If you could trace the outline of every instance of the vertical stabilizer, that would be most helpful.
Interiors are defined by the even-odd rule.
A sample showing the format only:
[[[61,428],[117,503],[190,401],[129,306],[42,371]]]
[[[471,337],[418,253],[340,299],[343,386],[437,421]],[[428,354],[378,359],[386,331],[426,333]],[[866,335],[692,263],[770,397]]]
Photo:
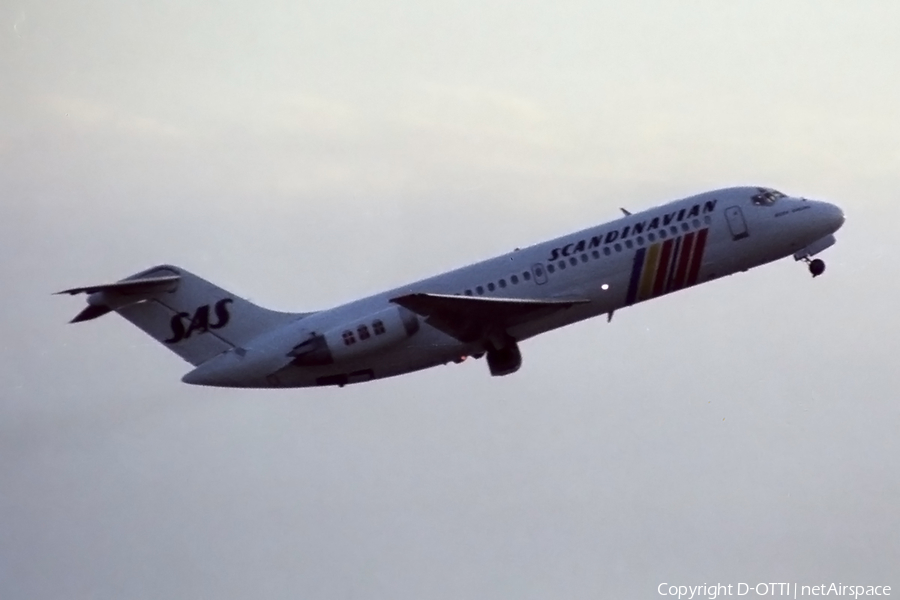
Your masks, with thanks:
[[[114,311],[193,365],[198,365],[228,349],[242,345],[268,330],[303,317],[309,313],[283,313],[262,308],[213,284],[179,267],[168,265],[160,265],[141,272],[113,284],[76,288],[59,292],[71,294],[88,293],[88,305],[72,322],[86,321]]]

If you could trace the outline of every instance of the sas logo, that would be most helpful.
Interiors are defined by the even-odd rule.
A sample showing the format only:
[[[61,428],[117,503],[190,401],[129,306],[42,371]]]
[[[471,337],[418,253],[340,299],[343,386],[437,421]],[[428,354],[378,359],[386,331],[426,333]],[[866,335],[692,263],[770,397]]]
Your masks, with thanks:
[[[226,298],[216,302],[213,306],[205,305],[198,307],[192,315],[186,312],[180,312],[172,317],[170,324],[172,337],[163,341],[168,344],[174,344],[189,338],[196,332],[204,333],[225,327],[230,320],[230,314],[227,305],[233,303],[233,299]],[[214,311],[216,321],[210,322],[210,311]]]

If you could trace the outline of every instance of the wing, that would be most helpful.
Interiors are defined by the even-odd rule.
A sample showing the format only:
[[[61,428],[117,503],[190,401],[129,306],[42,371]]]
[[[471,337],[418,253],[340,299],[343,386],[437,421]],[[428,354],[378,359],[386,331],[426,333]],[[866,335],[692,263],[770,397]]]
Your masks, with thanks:
[[[542,300],[511,298],[488,298],[452,295],[417,293],[393,298],[391,301],[425,318],[428,324],[464,342],[474,342],[488,337],[491,333],[504,331],[511,327],[548,315],[554,312],[567,309],[574,305],[588,303],[588,299],[548,299]]]

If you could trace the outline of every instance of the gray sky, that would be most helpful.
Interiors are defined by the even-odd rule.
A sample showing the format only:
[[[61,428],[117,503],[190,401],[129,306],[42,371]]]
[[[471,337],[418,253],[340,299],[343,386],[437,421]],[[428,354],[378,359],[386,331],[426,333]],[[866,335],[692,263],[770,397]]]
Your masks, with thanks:
[[[5,600],[57,598],[650,598],[658,585],[785,581],[900,586],[900,497],[896,234],[900,141],[900,4],[887,2],[395,2],[6,2],[0,8],[0,334],[0,596]],[[273,309],[318,309],[616,217],[619,205],[639,209],[712,187],[759,183],[840,204],[848,215],[823,277],[812,282],[802,265],[787,260],[617,313],[613,323],[588,321],[524,343],[521,372],[492,380],[481,360],[339,390],[239,391],[192,388],[178,382],[189,366],[119,318],[67,327],[80,301],[48,295],[65,287],[114,280],[161,261],[179,264]]]

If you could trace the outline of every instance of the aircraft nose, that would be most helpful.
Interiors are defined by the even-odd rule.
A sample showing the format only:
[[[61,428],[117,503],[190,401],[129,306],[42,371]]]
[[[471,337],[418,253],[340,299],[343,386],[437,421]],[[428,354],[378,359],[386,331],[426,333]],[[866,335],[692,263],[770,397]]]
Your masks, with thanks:
[[[822,217],[832,233],[841,228],[845,221],[845,216],[842,210],[837,206],[833,204],[823,202],[821,208]]]

